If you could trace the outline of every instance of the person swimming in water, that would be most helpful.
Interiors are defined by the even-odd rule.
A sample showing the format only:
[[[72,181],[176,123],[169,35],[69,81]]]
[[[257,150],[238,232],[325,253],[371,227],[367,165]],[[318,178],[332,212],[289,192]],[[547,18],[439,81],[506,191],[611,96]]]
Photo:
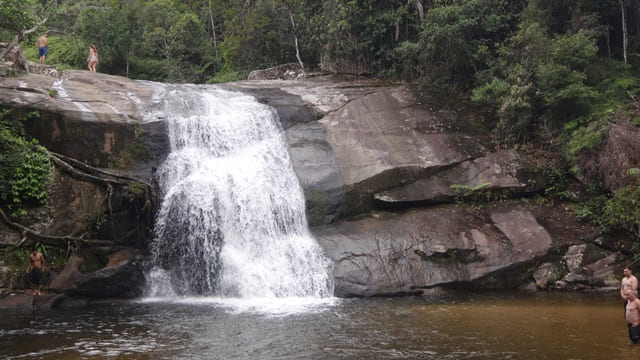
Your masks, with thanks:
[[[89,56],[87,60],[88,64],[88,69],[92,72],[96,72],[96,67],[99,61],[98,57],[98,53],[96,48],[94,44],[90,44],[92,45],[89,45]]]

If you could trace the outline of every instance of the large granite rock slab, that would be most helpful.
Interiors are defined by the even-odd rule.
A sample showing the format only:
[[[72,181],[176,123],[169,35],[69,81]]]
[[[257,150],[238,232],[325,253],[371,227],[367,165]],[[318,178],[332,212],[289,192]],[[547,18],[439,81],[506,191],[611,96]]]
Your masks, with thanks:
[[[519,206],[470,211],[454,206],[441,206],[427,209],[415,209],[402,214],[386,213],[377,218],[372,217],[315,229],[316,237],[334,263],[335,292],[337,296],[366,296],[420,293],[425,289],[437,286],[468,286],[484,288],[514,288],[531,279],[536,264],[547,257],[552,249],[562,244],[555,244],[553,237],[527,208]]]
[[[168,148],[168,142],[165,125],[162,119],[155,119],[144,116],[148,104],[152,103],[155,87],[153,83],[132,80],[121,77],[85,71],[65,71],[59,78],[37,74],[25,74],[20,76],[0,78],[0,104],[26,111],[38,110],[39,116],[29,118],[25,125],[27,132],[50,150],[67,155],[95,166],[107,167],[136,150],[139,156],[128,166],[130,175],[137,176],[146,181],[150,178],[151,168],[163,160]]]
[[[311,224],[318,224],[338,218],[363,213],[375,208],[374,194],[399,187],[442,169],[485,155],[486,150],[477,136],[465,133],[462,129],[468,128],[466,119],[449,112],[441,111],[423,103],[409,86],[362,80],[337,81],[330,78],[313,78],[294,82],[278,81],[248,81],[232,83],[227,86],[254,94],[257,89],[274,89],[298,96],[318,113],[319,121],[289,121],[284,122],[294,168],[302,183],[308,202],[308,209],[315,209],[311,217]]]

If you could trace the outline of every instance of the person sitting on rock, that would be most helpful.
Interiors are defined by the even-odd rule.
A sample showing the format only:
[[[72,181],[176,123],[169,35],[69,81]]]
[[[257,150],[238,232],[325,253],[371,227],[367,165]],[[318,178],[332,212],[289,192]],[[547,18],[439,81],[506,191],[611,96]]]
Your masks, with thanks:
[[[30,276],[33,287],[34,295],[41,295],[41,291],[40,289],[43,277],[43,273],[45,264],[45,259],[43,255],[38,250],[35,245],[29,257],[29,265],[27,269],[27,273],[30,273]]]

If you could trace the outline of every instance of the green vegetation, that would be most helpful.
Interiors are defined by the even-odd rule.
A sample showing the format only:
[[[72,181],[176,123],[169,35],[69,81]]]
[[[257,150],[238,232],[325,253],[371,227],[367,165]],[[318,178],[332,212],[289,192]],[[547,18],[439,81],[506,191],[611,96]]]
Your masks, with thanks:
[[[0,205],[6,206],[10,211],[12,217],[18,217],[26,215],[25,206],[43,204],[47,201],[47,192],[46,188],[51,178],[52,166],[46,149],[38,145],[35,140],[26,140],[21,122],[28,117],[37,116],[37,113],[30,113],[21,117],[8,110],[0,110]]]
[[[130,167],[136,160],[141,161],[145,161],[149,159],[149,154],[146,148],[142,143],[138,136],[136,137],[133,142],[124,148],[116,154],[110,157],[108,161],[109,167],[119,169],[125,169]]]
[[[454,201],[459,204],[466,203],[470,203],[476,206],[484,202],[492,201],[494,200],[494,196],[491,191],[487,188],[493,184],[489,182],[486,182],[473,186],[462,184],[453,184],[448,186],[454,191]]]
[[[0,248],[0,258],[4,259],[6,265],[9,266],[21,269],[26,269],[29,263],[28,259],[32,249],[30,246],[8,246]],[[65,264],[66,256],[66,249],[49,246],[38,242],[34,245],[38,251],[42,253],[45,257],[47,267],[57,267]]]
[[[216,83],[244,78],[252,70],[300,60],[308,71],[319,67],[410,82],[421,86],[431,94],[439,93],[466,103],[470,99],[483,119],[482,124],[492,132],[495,148],[545,148],[564,155],[569,169],[580,173],[579,159],[585,154],[596,153],[605,141],[611,124],[624,121],[640,127],[640,0],[566,1],[537,0],[525,1],[491,0],[345,0],[254,0],[250,1],[96,0],[56,1],[8,0],[0,3],[0,41],[8,41],[17,33],[47,18],[45,26],[23,41],[22,45],[31,61],[37,57],[33,36],[48,29],[51,52],[47,63],[64,67],[85,68],[88,44],[96,44],[100,55],[99,71],[141,79],[176,82]],[[580,214],[610,228],[629,227],[635,216],[628,212],[640,180],[629,173],[629,183],[612,195],[607,189],[596,193],[580,209]],[[564,198],[570,174],[553,168],[546,176],[549,184],[544,193]],[[112,166],[123,167],[144,155],[138,143],[110,160]],[[462,198],[467,191],[477,198],[485,189],[457,189]]]

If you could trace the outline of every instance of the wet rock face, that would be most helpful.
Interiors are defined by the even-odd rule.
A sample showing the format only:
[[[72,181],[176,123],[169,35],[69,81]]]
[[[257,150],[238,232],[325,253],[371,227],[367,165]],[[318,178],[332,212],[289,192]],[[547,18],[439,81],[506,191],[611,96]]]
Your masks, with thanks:
[[[417,209],[401,214],[344,222],[337,225],[316,229],[315,236],[334,262],[335,291],[337,296],[363,296],[420,293],[425,289],[437,286],[466,286],[501,289],[518,287],[532,277],[545,286],[561,277],[551,269],[541,268],[532,276],[532,271],[540,259],[547,257],[555,246],[552,234],[539,224],[533,214],[521,206],[488,209],[469,212],[455,206],[440,206],[433,208]]]

